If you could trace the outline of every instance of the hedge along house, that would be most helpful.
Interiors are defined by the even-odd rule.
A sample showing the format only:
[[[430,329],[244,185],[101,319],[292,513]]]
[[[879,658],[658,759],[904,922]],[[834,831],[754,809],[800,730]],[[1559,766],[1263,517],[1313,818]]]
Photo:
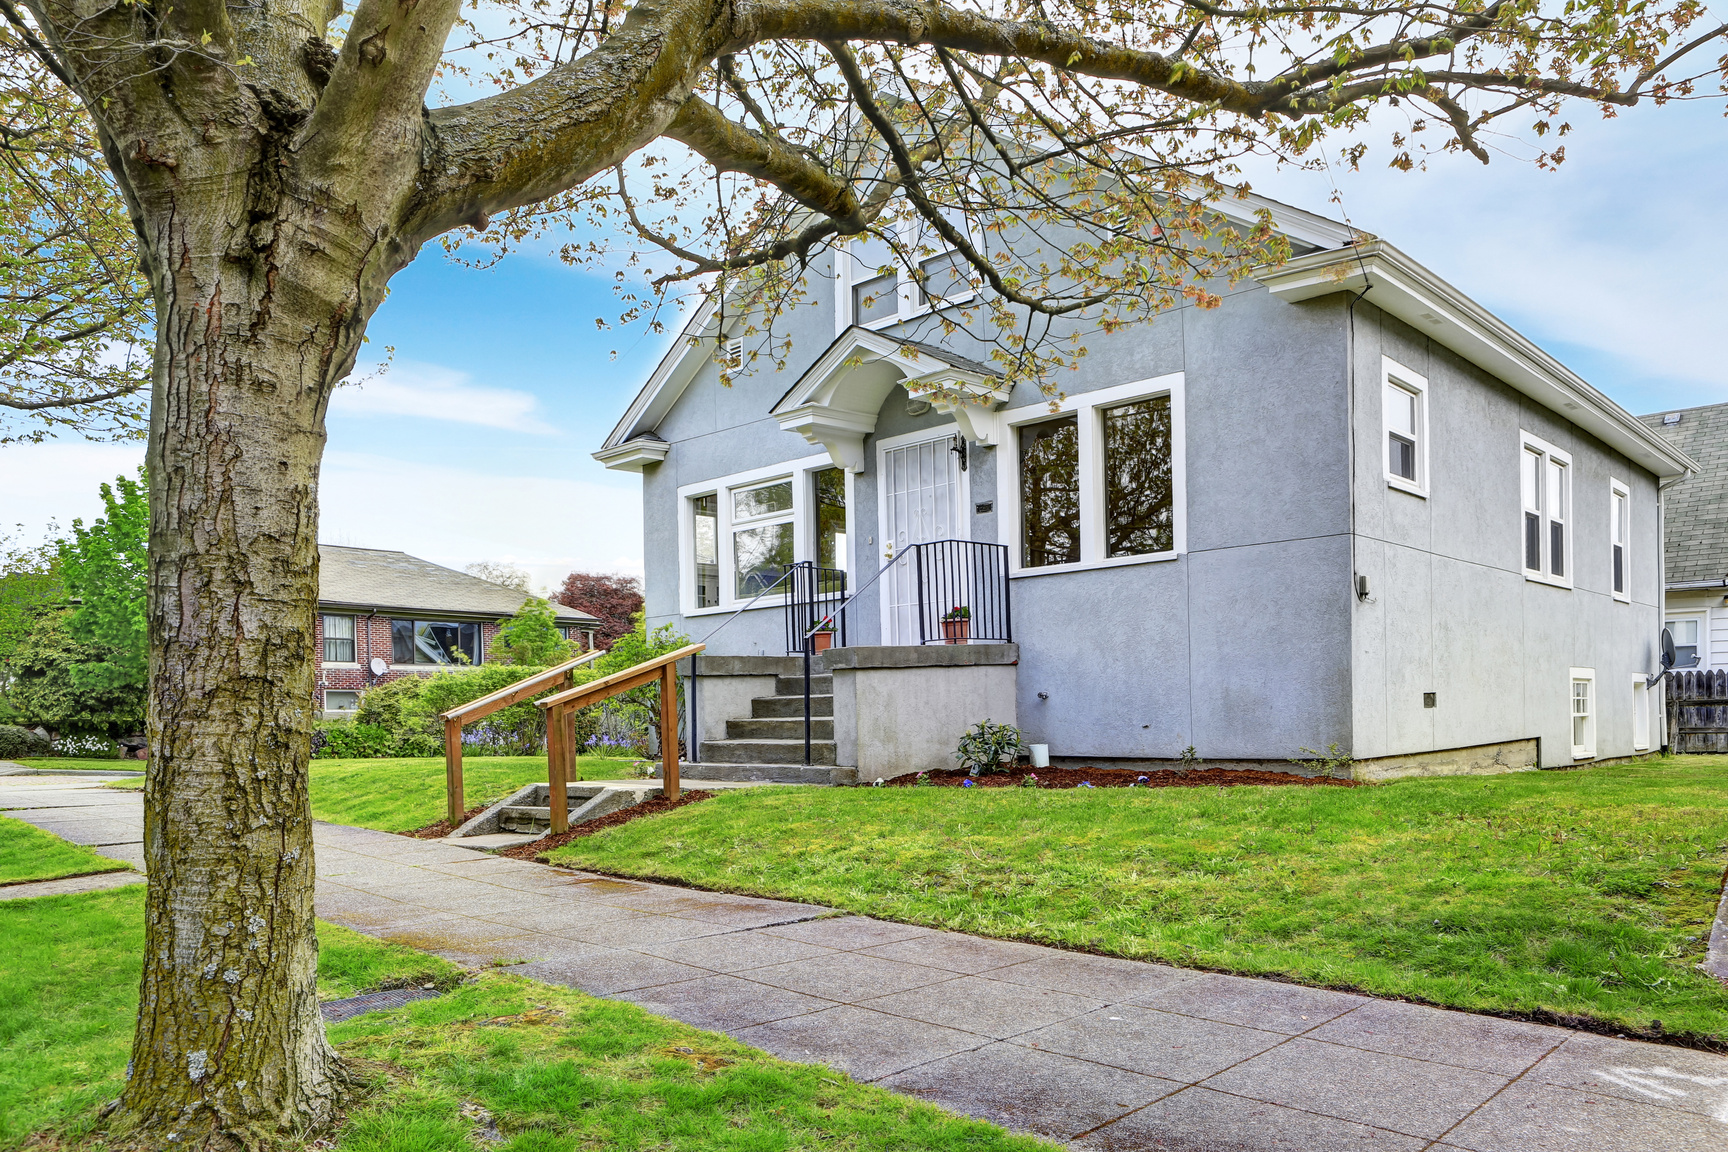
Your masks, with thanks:
[[[810,273],[817,304],[787,320],[792,350],[784,372],[744,363],[722,387],[718,358],[742,352],[712,304],[696,314],[595,457],[643,475],[647,616],[702,639],[797,561],[838,569],[852,600],[836,647],[823,654],[814,758],[874,776],[949,765],[959,732],[979,719],[1016,723],[1060,763],[1169,761],[1190,745],[1209,762],[1285,764],[1304,749],[1339,748],[1362,778],[1562,766],[1647,753],[1663,739],[1645,678],[1658,667],[1662,585],[1661,486],[1688,473],[1688,457],[1480,306],[1394,248],[1329,220],[1262,200],[1272,211],[1294,257],[1222,292],[1220,308],[1181,307],[1114,335],[1092,335],[1056,406],[1033,385],[1005,386],[968,330],[945,336],[927,290],[905,274],[880,278],[875,254],[840,254]],[[782,594],[788,580],[712,637],[698,673],[701,760],[754,764],[803,760],[802,711]],[[935,284],[948,266],[941,255],[924,266]]]
[[[351,716],[368,688],[409,675],[423,675],[454,666],[483,664],[502,623],[518,612],[528,597],[524,593],[396,551],[320,545],[320,580],[315,652],[315,706],[324,717]],[[591,650],[599,620],[589,614],[555,603],[556,623],[562,635]]]

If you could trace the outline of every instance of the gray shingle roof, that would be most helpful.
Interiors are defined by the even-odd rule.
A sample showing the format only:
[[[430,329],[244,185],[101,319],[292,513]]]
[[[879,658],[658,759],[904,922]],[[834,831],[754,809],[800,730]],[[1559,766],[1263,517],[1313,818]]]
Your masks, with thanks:
[[[320,605],[372,608],[385,612],[408,612],[501,618],[514,615],[527,598],[523,593],[398,551],[320,545]],[[598,619],[586,613],[554,603],[558,623],[568,626],[592,626]]]
[[[1693,458],[1702,470],[1666,490],[1664,519],[1666,578],[1669,587],[1721,582],[1728,574],[1728,403],[1678,410],[1679,423],[1663,424],[1664,416],[1675,413],[1653,413],[1639,418],[1659,434]]]

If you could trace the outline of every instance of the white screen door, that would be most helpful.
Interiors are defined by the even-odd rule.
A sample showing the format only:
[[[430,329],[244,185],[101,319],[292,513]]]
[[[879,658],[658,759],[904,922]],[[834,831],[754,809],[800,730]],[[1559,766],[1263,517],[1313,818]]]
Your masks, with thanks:
[[[883,560],[903,555],[910,545],[964,537],[961,480],[957,454],[952,449],[953,437],[952,432],[926,441],[884,450],[880,478],[885,546]],[[884,631],[887,644],[918,644],[921,638],[917,616],[917,569],[910,553],[904,563],[895,564],[884,576]]]

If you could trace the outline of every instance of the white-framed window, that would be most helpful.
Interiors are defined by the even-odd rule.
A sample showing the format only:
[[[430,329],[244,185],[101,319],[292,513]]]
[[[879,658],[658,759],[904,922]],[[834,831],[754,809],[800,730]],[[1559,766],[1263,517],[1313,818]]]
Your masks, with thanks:
[[[836,251],[836,332],[841,332],[853,324],[872,329],[885,328],[949,306],[968,302],[976,297],[971,266],[923,220],[910,215],[889,225],[895,242],[876,235],[857,235]],[[955,222],[964,230],[964,221]]]
[[[1386,481],[1389,486],[1425,498],[1428,494],[1429,453],[1428,438],[1427,383],[1424,378],[1387,357],[1382,357],[1383,462]]]
[[[1648,751],[1651,747],[1651,698],[1648,679],[1644,674],[1640,673],[1631,676],[1632,698],[1633,737],[1632,744],[1634,751]]]
[[[1066,397],[1054,413],[1046,401],[1001,413],[1001,427],[1007,430],[998,457],[998,510],[1003,513],[1003,538],[1010,548],[1010,575],[1019,576],[1173,559],[1185,549],[1185,488],[1182,373],[1174,374]]]
[[[1574,759],[1586,759],[1595,757],[1596,737],[1596,713],[1593,669],[1573,668],[1570,674],[1570,712],[1572,755]]]
[[[326,716],[337,715],[349,716],[357,711],[360,695],[359,691],[343,690],[325,690],[323,711]]]
[[[848,530],[853,479],[824,454],[679,487],[681,602],[685,615],[736,609],[772,586],[792,563],[808,560],[851,572],[851,534]],[[758,603],[763,606],[783,604],[783,591],[777,588]]]
[[[1526,432],[1521,432],[1520,484],[1522,497],[1521,534],[1522,568],[1529,579],[1568,588],[1573,587],[1571,526],[1572,474],[1570,454]]]
[[[1677,614],[1665,620],[1664,626],[1671,635],[1676,650],[1675,669],[1682,670],[1697,668],[1706,662],[1707,633],[1704,615],[1681,615]]]
[[[1630,491],[1626,484],[1610,478],[1610,587],[1614,600],[1629,602]]]
[[[354,664],[356,659],[355,636],[355,617],[351,615],[334,615],[324,614],[322,618],[323,664]]]

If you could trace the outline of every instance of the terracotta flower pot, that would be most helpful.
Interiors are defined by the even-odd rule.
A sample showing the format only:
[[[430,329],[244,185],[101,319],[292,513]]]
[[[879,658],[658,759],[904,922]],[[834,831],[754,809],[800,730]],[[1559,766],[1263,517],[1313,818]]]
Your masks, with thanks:
[[[945,643],[951,645],[964,643],[969,640],[970,632],[970,618],[957,619],[941,621],[944,639]]]
[[[821,631],[812,634],[813,646],[813,652],[820,653],[829,650],[833,645],[835,634],[830,631]]]

